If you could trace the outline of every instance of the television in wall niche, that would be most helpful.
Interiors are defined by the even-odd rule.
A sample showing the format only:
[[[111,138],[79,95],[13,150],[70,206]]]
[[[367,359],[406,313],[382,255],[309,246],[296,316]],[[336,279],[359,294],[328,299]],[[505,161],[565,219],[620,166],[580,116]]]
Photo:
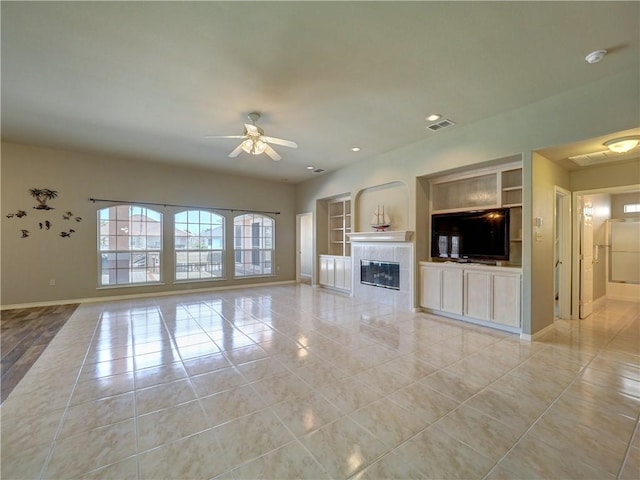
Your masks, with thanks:
[[[475,260],[488,262],[509,259],[509,208],[504,208],[451,213],[432,215],[431,233],[432,231],[431,256],[435,259],[447,259],[461,262]]]

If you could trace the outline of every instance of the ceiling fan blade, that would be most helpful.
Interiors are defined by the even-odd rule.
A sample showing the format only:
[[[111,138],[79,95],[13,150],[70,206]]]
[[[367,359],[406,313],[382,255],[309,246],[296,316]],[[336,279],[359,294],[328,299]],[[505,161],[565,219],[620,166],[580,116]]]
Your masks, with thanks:
[[[228,157],[233,158],[238,156],[242,150],[243,143],[242,145],[242,143],[234,149],[228,156]],[[243,136],[242,138],[244,138]]]
[[[266,136],[262,136],[262,139],[266,141],[268,143],[284,146],[292,148],[296,148],[299,146],[295,142],[287,140],[271,137]]]
[[[246,135],[208,135],[204,137],[207,138],[222,138],[235,139],[246,138]]]
[[[267,145],[264,151],[272,160],[277,161],[281,160],[282,158],[275,150],[268,145]]]

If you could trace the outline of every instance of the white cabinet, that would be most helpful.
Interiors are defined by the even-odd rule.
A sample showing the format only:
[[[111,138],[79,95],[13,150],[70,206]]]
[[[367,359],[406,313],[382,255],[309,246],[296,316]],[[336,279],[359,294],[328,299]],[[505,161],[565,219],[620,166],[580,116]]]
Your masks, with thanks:
[[[521,273],[520,269],[480,265],[458,264],[440,264],[432,262],[421,262],[421,294],[420,305],[427,309],[463,320],[477,321],[498,327],[504,326],[517,329],[521,327]]]
[[[491,305],[491,272],[476,270],[464,270],[464,315],[473,318],[489,321],[491,317],[490,307]]]
[[[420,305],[423,307],[437,310],[441,310],[441,289],[442,291],[441,279],[442,269],[432,266],[421,266],[421,290]]]
[[[320,266],[319,271],[319,285],[346,291],[351,291],[351,277],[352,273],[351,262],[351,257],[336,256],[330,255],[320,255],[319,262]]]
[[[493,290],[492,288],[492,303],[493,307],[491,321],[502,324],[515,327],[520,327],[521,295],[521,273],[495,272],[492,275]]]
[[[462,282],[463,274],[462,270],[446,268],[440,268],[437,266],[421,266],[422,285],[421,292],[421,305],[427,308],[458,314],[462,314]]]
[[[334,257],[330,256],[321,255],[319,261],[319,285],[334,286],[335,282],[335,278]]]
[[[350,291],[351,289],[351,257],[336,257],[334,261],[335,268],[334,266],[335,279],[334,286],[339,289]]]

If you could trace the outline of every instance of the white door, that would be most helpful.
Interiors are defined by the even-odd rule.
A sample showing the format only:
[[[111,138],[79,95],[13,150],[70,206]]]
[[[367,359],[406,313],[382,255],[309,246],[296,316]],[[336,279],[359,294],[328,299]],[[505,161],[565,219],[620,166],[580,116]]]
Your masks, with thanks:
[[[581,210],[580,233],[580,283],[579,318],[583,319],[587,317],[592,313],[593,305],[593,221],[591,213],[588,210],[588,205],[583,205]]]
[[[571,233],[571,196],[570,192],[555,185],[556,198],[555,213],[555,244],[554,261],[555,265],[554,278],[554,292],[557,303],[556,317],[567,319],[571,318]]]
[[[313,213],[297,214],[298,232],[297,240],[298,252],[297,261],[298,271],[297,280],[310,284],[313,276]]]

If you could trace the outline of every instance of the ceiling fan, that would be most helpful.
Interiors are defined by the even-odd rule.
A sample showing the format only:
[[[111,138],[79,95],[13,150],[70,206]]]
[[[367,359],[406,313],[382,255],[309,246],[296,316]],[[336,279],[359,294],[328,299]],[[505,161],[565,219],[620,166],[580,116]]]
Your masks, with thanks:
[[[259,112],[252,112],[247,115],[253,124],[244,124],[244,135],[208,136],[206,138],[235,138],[244,140],[227,156],[232,158],[238,156],[241,151],[255,155],[266,153],[272,160],[277,161],[283,159],[269,144],[279,145],[297,149],[298,145],[295,142],[287,140],[266,136],[262,128],[255,125],[261,116]]]

